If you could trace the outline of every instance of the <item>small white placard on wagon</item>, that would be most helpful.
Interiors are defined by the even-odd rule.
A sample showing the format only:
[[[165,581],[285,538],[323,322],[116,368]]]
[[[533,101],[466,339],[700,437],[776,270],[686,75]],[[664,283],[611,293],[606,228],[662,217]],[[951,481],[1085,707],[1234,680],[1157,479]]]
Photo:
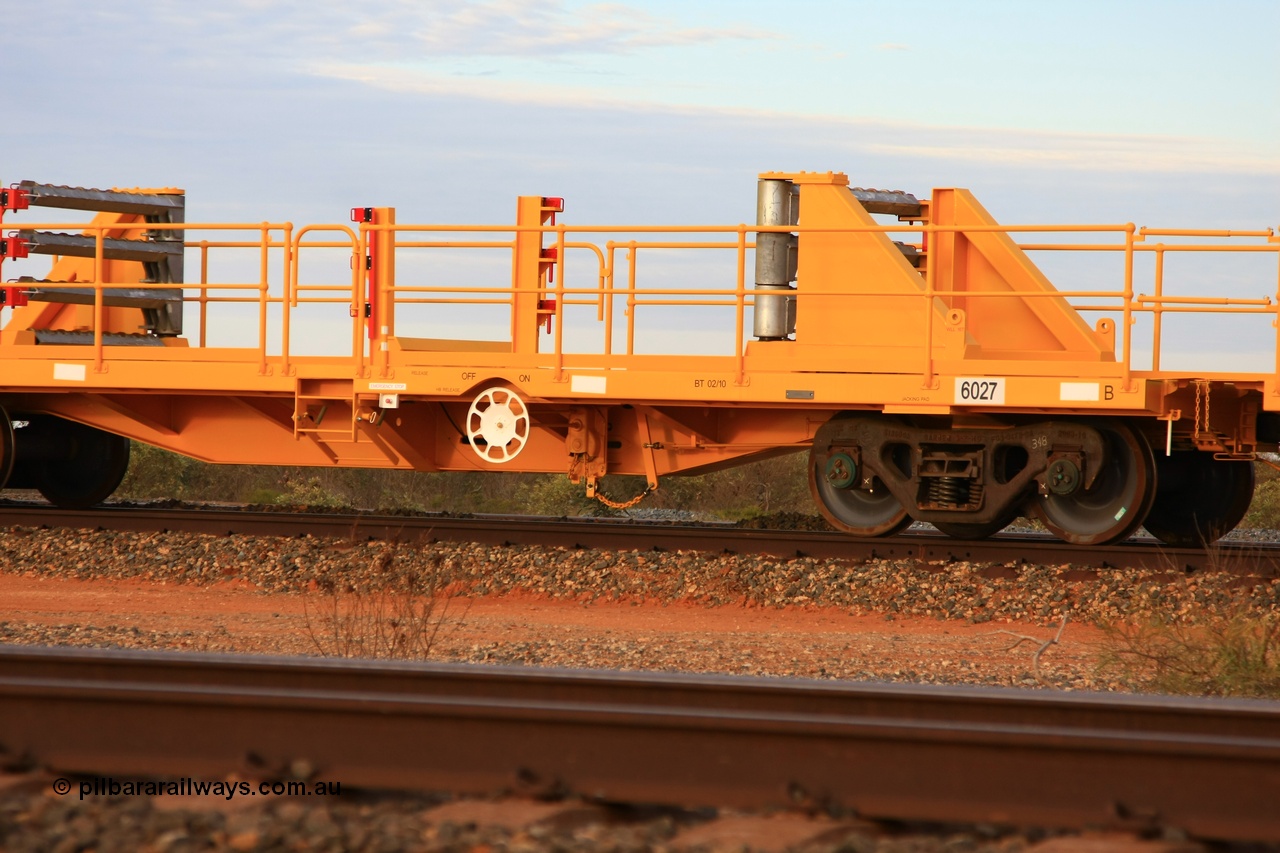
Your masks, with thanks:
[[[1060,400],[1064,402],[1096,402],[1100,400],[1100,382],[1060,382]]]
[[[86,366],[82,364],[53,363],[53,379],[56,381],[71,381],[82,382],[86,381]]]
[[[598,394],[602,395],[607,393],[607,377],[603,376],[577,375],[571,376],[571,391],[575,393]]]

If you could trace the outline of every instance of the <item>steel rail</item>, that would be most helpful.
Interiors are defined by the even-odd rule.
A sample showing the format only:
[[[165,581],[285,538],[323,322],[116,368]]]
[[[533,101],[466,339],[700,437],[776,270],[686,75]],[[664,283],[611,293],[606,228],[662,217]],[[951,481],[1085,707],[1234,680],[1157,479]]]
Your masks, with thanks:
[[[314,768],[316,778],[358,788],[440,790],[484,795],[502,790],[574,794],[607,801],[750,808],[809,806],[851,809],[868,818],[1137,829],[1178,828],[1200,839],[1280,841],[1280,818],[1273,795],[1280,787],[1280,703],[907,685],[856,684],[718,676],[603,673],[434,664],[406,664],[0,646],[0,743],[9,764],[25,762],[59,774],[215,778],[255,769],[262,778],[287,778],[291,768]]]
[[[1037,564],[1061,564],[1102,569],[1135,568],[1168,573],[1216,571],[1266,579],[1280,577],[1280,543],[1219,543],[1209,549],[1175,548],[1150,540],[1134,539],[1108,546],[1074,546],[1040,533],[1004,533],[983,541],[960,541],[940,534],[911,532],[891,537],[859,539],[833,531],[752,529],[717,523],[700,524],[608,519],[573,519],[511,515],[403,515],[343,512],[265,511],[216,508],[163,508],[111,505],[82,510],[66,510],[39,503],[0,501],[0,526],[83,528],[147,532],[166,531],[275,536],[313,535],[319,537],[373,539],[404,542],[457,541],[494,545],[528,545],[669,551],[685,550],[860,560],[879,559]]]

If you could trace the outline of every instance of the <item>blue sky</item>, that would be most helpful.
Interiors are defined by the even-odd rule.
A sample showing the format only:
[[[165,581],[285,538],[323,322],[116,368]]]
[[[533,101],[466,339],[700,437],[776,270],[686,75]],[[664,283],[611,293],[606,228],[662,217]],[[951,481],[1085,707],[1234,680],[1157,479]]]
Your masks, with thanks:
[[[489,191],[490,179],[577,183],[581,171],[643,173],[641,184],[721,171],[750,189],[752,173],[769,169],[832,168],[874,185],[882,175],[937,179],[1016,171],[1036,183],[1055,172],[1163,178],[1142,182],[1156,188],[1178,176],[1237,175],[1274,190],[1280,177],[1280,65],[1273,38],[1280,29],[1280,4],[1265,0],[1219,3],[1161,2],[814,2],[590,3],[394,0],[383,3],[155,0],[141,4],[0,0],[7,31],[6,70],[20,133],[9,133],[0,164],[8,177],[34,169],[118,183],[134,174],[165,184],[207,180],[230,189],[263,178],[288,184],[320,169],[338,184],[392,186],[395,177],[473,164],[483,173],[466,177],[467,192]],[[1050,215],[1054,200],[1045,197],[1037,206]]]
[[[1001,221],[1130,221],[1150,225],[1256,228],[1280,224],[1280,4],[1270,0],[1191,2],[804,2],[599,3],[432,0],[386,0],[380,3],[158,0],[142,3],[2,0],[9,131],[0,147],[0,179],[91,185],[176,185],[188,189],[190,219],[341,221],[353,205],[395,205],[403,221],[510,222],[518,193],[566,196],[570,221],[586,223],[738,222],[752,218],[755,174],[769,170],[845,170],[856,185],[902,188],[926,196],[932,186],[968,186]]]

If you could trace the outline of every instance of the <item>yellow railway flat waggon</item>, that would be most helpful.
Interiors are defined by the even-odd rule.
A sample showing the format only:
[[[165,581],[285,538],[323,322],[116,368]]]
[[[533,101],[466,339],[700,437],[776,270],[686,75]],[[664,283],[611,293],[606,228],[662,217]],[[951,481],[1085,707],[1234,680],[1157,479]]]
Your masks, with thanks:
[[[1026,513],[1069,542],[1097,545],[1126,537],[1140,526],[1171,545],[1210,542],[1237,525],[1253,497],[1253,460],[1280,442],[1280,349],[1273,333],[1265,370],[1234,373],[1161,369],[1165,325],[1189,315],[1230,322],[1249,314],[1280,328],[1280,242],[1273,231],[1163,230],[1113,225],[1001,225],[963,188],[934,189],[931,196],[852,187],[843,173],[768,173],[758,176],[755,223],[724,226],[568,225],[560,197],[521,196],[514,225],[398,224],[393,207],[354,208],[350,224],[190,223],[180,189],[80,189],[25,181],[0,190],[0,213],[12,217],[0,242],[0,269],[40,253],[53,257],[46,275],[7,277],[0,288],[0,487],[38,489],[56,505],[85,506],[104,500],[122,481],[133,440],[216,463],[564,473],[593,495],[605,474],[643,474],[652,490],[667,476],[699,473],[777,454],[807,452],[811,490],[824,517],[853,536],[886,536],[919,519],[959,538],[984,538]],[[1164,264],[1192,254],[1209,258],[1250,255],[1266,270],[1244,295],[1166,293]],[[1078,286],[1056,287],[1031,256],[1101,258]],[[36,206],[94,212],[91,222],[23,222]]]

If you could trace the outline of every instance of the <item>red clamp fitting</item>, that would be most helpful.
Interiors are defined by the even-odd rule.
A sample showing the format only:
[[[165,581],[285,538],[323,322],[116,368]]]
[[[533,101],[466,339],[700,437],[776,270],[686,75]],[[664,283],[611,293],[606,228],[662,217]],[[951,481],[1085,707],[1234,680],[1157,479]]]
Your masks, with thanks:
[[[26,291],[22,288],[14,286],[4,286],[0,288],[0,307],[21,307],[28,305],[28,297]]]
[[[0,261],[7,258],[16,259],[27,258],[29,255],[27,244],[19,235],[12,235],[11,236],[0,238]]]
[[[0,188],[0,210],[10,210],[15,211],[27,209],[31,200],[29,191],[18,186],[14,185],[7,188]]]
[[[545,329],[548,334],[552,332],[552,322],[556,311],[557,305],[555,297],[546,299],[539,299],[537,303],[537,309],[540,316],[538,320],[538,326]]]
[[[543,248],[540,253],[540,262],[546,265],[546,276],[548,284],[554,282],[554,266],[558,260],[558,248],[553,246]]]
[[[564,199],[561,197],[542,197],[541,202],[542,211],[550,213],[548,224],[555,225],[556,218],[556,214],[564,212]]]
[[[357,223],[371,223],[373,220],[373,207],[356,207],[351,209],[351,221]]]

